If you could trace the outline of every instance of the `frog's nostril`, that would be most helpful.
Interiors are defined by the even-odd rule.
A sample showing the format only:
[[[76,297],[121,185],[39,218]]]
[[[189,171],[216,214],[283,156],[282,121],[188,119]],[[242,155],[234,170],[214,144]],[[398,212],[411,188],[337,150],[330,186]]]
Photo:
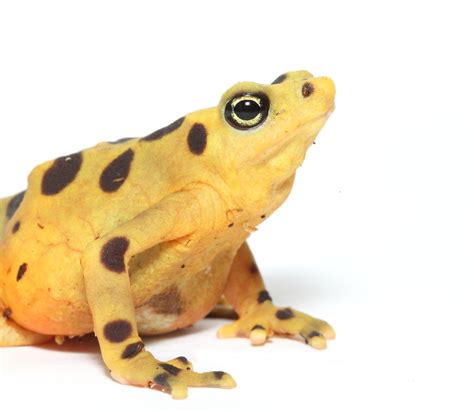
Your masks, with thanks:
[[[304,98],[308,97],[314,92],[314,88],[313,84],[309,83],[310,82],[305,82],[302,87],[302,94]]]

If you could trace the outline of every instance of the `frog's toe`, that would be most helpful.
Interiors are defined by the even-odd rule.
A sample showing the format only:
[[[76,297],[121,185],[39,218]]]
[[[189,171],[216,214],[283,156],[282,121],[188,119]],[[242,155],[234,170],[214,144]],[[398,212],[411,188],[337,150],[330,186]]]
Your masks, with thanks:
[[[236,384],[233,378],[227,373],[219,371],[200,373],[180,369],[168,364],[162,364],[158,369],[157,373],[149,387],[158,389],[164,392],[171,394],[174,399],[182,399],[187,397],[188,387],[208,387],[228,389],[234,388]]]
[[[326,349],[327,345],[326,339],[321,333],[316,330],[312,329],[306,329],[301,332],[300,335],[305,341],[308,344],[313,347],[317,349]]]
[[[240,337],[246,337],[250,339],[252,345],[258,346],[263,344],[273,335],[273,331],[269,321],[262,317],[244,317],[230,324],[227,324],[221,327],[218,331],[217,336],[222,339]]]
[[[237,321],[230,324],[226,324],[219,329],[217,334],[219,338],[223,339],[228,338],[232,338],[241,336],[248,337],[253,345],[261,345],[265,343],[270,334],[270,328],[262,323],[252,323]]]
[[[327,339],[331,339],[335,338],[335,333],[333,328],[326,322],[322,320],[314,318],[302,312],[290,308],[276,309],[275,316],[277,319],[275,323],[275,330],[280,334],[285,334],[293,336],[301,336],[307,344],[317,349],[326,349],[327,345]]]
[[[148,385],[152,389],[157,389],[163,392],[170,393],[174,399],[185,399],[188,395],[188,387],[182,382],[178,379],[173,379],[168,372],[161,372],[163,373],[158,373]]]
[[[317,331],[321,333],[325,339],[335,339],[336,335],[334,330],[331,325],[326,322],[322,320],[313,318],[308,315],[306,315],[309,319],[310,317],[310,322],[313,328]]]
[[[228,373],[221,371],[216,371],[200,373],[195,372],[191,371],[183,372],[183,380],[188,386],[193,387],[209,387],[226,389],[230,389],[236,387],[236,383],[234,379]]]
[[[299,319],[302,323],[303,327],[301,328],[300,335],[309,342],[313,337],[320,337],[329,340],[334,339],[336,335],[334,330],[330,324],[325,321],[311,317],[311,316],[299,311],[293,310],[292,312],[294,313],[295,319]],[[316,336],[319,334],[321,336]]]
[[[223,325],[224,326],[220,327],[217,333],[218,337],[223,339],[237,337],[238,335],[239,330],[238,325],[238,321],[232,323]]]
[[[180,356],[178,357],[170,360],[166,362],[166,363],[176,367],[180,369],[187,370],[193,370],[193,366],[191,362],[185,357],[184,356]]]
[[[249,334],[249,338],[251,342],[252,345],[263,345],[267,340],[271,333],[271,330],[267,327],[269,326],[264,326],[260,324],[256,324],[256,325],[252,327]]]

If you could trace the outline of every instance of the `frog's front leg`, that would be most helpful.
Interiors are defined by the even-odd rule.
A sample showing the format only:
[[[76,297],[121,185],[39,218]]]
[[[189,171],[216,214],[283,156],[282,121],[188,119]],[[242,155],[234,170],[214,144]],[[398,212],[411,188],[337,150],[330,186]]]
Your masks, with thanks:
[[[187,387],[198,386],[229,388],[234,387],[235,383],[230,375],[220,372],[197,373],[190,370],[188,361],[183,357],[167,362],[161,362],[155,359],[151,353],[144,350],[144,345],[138,334],[134,306],[127,267],[130,258],[155,245],[187,235],[196,231],[202,221],[210,221],[203,207],[207,201],[218,202],[207,189],[195,189],[171,195],[163,200],[156,206],[149,209],[105,236],[94,241],[86,249],[82,258],[82,262],[88,301],[93,318],[95,333],[99,341],[103,359],[113,376],[118,382],[147,387],[156,387],[171,394],[175,398],[184,398],[187,394]]]
[[[244,243],[237,253],[232,265],[224,294],[228,302],[232,305],[239,316],[238,320],[221,328],[218,333],[218,337],[225,338],[239,336],[245,336],[250,338],[252,344],[257,345],[265,343],[268,337],[274,334],[300,336],[309,344],[315,348],[322,349],[326,347],[326,339],[331,339],[335,337],[334,330],[328,323],[288,307],[284,308],[274,306],[272,299],[265,287],[259,271],[248,245]]]

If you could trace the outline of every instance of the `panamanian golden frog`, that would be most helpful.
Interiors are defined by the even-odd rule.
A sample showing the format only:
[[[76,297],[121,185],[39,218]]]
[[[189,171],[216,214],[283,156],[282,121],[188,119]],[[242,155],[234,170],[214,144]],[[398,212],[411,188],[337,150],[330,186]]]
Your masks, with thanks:
[[[103,359],[113,378],[122,383],[160,389],[176,398],[186,398],[188,387],[234,388],[235,382],[229,374],[220,371],[196,373],[185,356],[160,362],[146,350],[140,336],[161,334],[189,326],[206,316],[222,298],[236,311],[238,320],[219,329],[219,337],[247,336],[254,345],[263,344],[271,335],[299,335],[314,348],[324,348],[335,333],[329,324],[291,308],[274,306],[246,241],[249,235],[285,201],[293,185],[296,170],[303,161],[306,151],[334,109],[335,86],[328,77],[314,77],[305,70],[280,75],[270,86],[248,82],[237,83],[224,94],[216,107],[191,113],[146,136],[101,143],[94,147],[41,164],[30,173],[26,190],[0,201],[0,222],[3,232],[0,244],[0,346],[39,344],[54,337],[79,336],[94,332],[98,339]]]

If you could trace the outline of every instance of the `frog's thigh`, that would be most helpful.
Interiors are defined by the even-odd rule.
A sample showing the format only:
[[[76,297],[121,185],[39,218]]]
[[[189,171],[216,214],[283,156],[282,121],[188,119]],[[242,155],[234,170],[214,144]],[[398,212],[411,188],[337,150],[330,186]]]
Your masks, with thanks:
[[[0,315],[0,347],[16,346],[20,346],[40,344],[51,340],[53,336],[39,334],[25,329],[19,325],[10,318],[10,310],[7,308],[2,308]]]
[[[54,337],[52,336],[39,334],[26,329],[17,324],[11,317],[11,309],[6,306],[0,298],[0,347],[16,346],[20,346],[40,344],[50,340]],[[16,196],[11,196],[7,198],[0,199],[0,232],[2,232],[7,221],[7,209],[12,200]]]

